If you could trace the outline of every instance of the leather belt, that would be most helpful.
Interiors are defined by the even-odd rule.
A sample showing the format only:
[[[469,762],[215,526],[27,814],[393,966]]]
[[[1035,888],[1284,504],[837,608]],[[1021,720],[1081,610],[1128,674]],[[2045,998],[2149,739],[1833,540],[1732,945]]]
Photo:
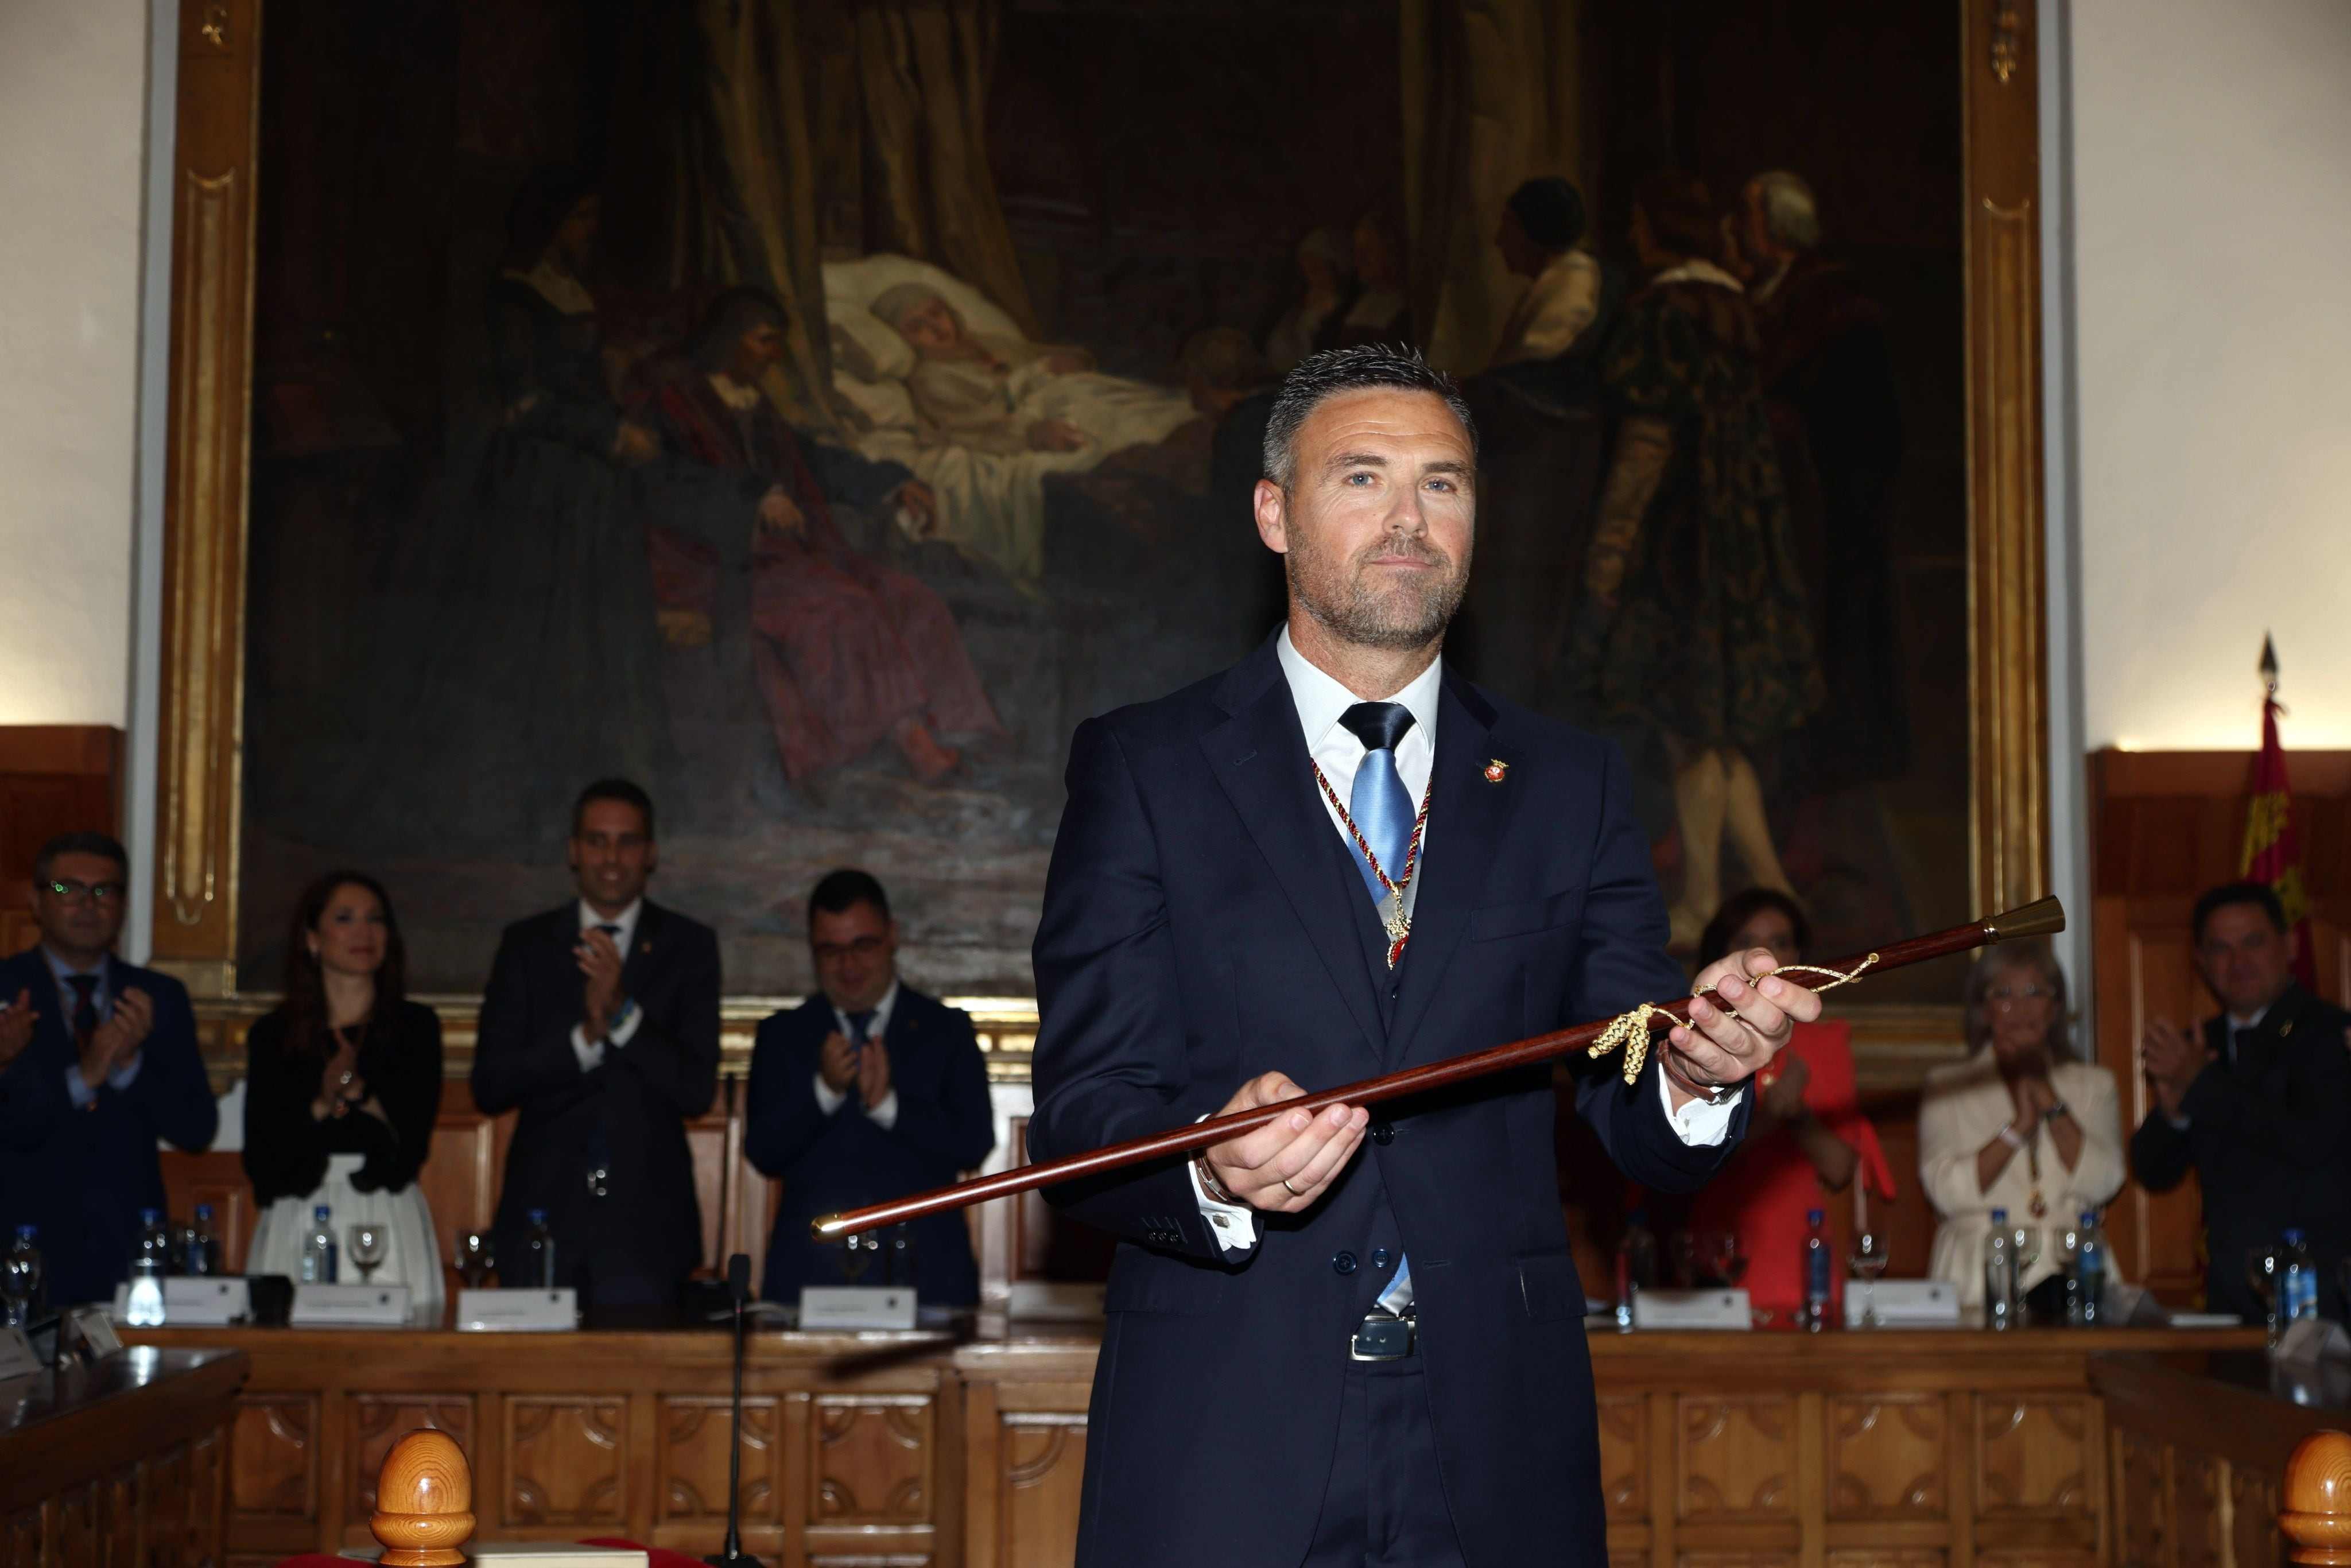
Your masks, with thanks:
[[[1410,1313],[1401,1316],[1384,1311],[1376,1311],[1364,1317],[1355,1328],[1351,1343],[1351,1360],[1357,1362],[1385,1362],[1407,1358],[1416,1353],[1416,1317]]]

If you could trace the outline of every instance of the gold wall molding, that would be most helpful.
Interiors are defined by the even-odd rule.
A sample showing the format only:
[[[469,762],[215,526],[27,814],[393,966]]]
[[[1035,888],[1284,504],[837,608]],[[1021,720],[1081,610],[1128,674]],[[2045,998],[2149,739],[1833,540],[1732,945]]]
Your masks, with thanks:
[[[2036,46],[2030,15],[2012,0],[1965,0],[1969,45],[1962,52],[1964,135],[1970,632],[1971,906],[1984,911],[2013,907],[2050,892],[2046,622],[2040,343],[2041,329]]]
[[[259,0],[225,0],[183,10],[176,126],[162,658],[154,958],[204,996],[234,991],[241,789],[240,754],[259,61]]]
[[[246,497],[262,0],[223,0],[182,8],[173,272],[162,735],[154,955],[201,996],[223,1001],[216,1027],[243,1015],[235,977]],[[1959,0],[1964,142],[1970,632],[1971,891],[1977,910],[2015,906],[2049,891],[2047,702],[2041,398],[2037,65],[2033,12],[2015,0]],[[731,1001],[730,1017],[762,998]]]

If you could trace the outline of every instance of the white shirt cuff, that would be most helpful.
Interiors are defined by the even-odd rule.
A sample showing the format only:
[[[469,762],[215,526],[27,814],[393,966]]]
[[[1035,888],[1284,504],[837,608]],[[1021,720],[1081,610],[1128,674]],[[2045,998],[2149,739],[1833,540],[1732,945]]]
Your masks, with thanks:
[[[83,1079],[78,1063],[68,1063],[64,1071],[65,1082],[70,1103],[77,1110],[87,1110],[96,1100],[96,1091]]]
[[[899,1100],[893,1086],[885,1094],[883,1100],[867,1112],[868,1118],[885,1130],[893,1129],[899,1108]]]
[[[1201,1214],[1207,1219],[1222,1248],[1229,1252],[1248,1252],[1257,1244],[1257,1233],[1253,1211],[1247,1207],[1224,1204],[1209,1197],[1201,1181],[1196,1160],[1189,1160],[1186,1168]]]
[[[627,1046],[640,1029],[644,1018],[643,1009],[632,1002],[625,1003],[624,1014],[617,1027],[608,1028],[605,1043],[617,1048]]]
[[[574,1025],[569,1040],[582,1073],[593,1071],[603,1064],[605,1047],[602,1041],[590,1042],[585,1036],[583,1026]]]
[[[829,1117],[838,1112],[849,1098],[845,1092],[833,1091],[825,1082],[820,1071],[811,1075],[815,1099],[822,1114]],[[894,1105],[892,1113],[894,1120]]]
[[[2184,1116],[2171,1116],[2167,1113],[2166,1118],[2171,1127],[2179,1131],[2188,1131],[2191,1125],[2190,1118]]]
[[[1679,1110],[1674,1109],[1671,1088],[1662,1070],[1657,1074],[1661,1102],[1673,1130],[1687,1146],[1698,1147],[1719,1146],[1725,1141],[1732,1115],[1740,1103],[1740,1095],[1731,1094],[1718,1104],[1693,1098]]]

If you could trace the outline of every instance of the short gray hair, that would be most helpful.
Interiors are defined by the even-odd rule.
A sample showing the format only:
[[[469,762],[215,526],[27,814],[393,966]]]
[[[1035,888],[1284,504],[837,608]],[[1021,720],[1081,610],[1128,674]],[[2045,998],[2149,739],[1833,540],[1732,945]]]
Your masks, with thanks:
[[[1464,428],[1475,460],[1479,436],[1470,411],[1457,384],[1448,375],[1427,365],[1415,348],[1368,345],[1320,351],[1302,361],[1283,378],[1266,431],[1262,450],[1263,475],[1288,492],[1295,477],[1295,438],[1311,413],[1327,399],[1353,391],[1381,388],[1424,392],[1439,397]]]
[[[1767,231],[1775,241],[1799,250],[1809,251],[1817,248],[1822,239],[1816,199],[1808,183],[1793,172],[1776,169],[1758,174],[1751,183],[1756,188]]]

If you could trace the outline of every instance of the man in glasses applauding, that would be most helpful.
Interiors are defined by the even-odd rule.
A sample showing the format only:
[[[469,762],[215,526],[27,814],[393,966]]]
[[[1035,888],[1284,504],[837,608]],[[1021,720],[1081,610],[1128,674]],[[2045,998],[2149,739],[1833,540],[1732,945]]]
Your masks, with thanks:
[[[762,1291],[770,1299],[797,1301],[802,1286],[848,1283],[842,1263],[852,1263],[861,1284],[913,1283],[925,1303],[973,1306],[978,1300],[977,1273],[965,1216],[951,1211],[880,1235],[886,1266],[870,1269],[810,1235],[811,1218],[950,1184],[980,1166],[995,1145],[986,1069],[968,1015],[900,983],[895,966],[898,929],[881,883],[862,871],[842,869],[827,874],[811,894],[809,915],[811,957],[820,989],[799,1008],[769,1016],[758,1030],[750,1079],[746,1152],[761,1173],[783,1179]]]
[[[42,936],[39,944],[0,966],[0,1235],[23,1223],[36,1224],[47,1267],[52,1304],[107,1299],[128,1273],[142,1209],[166,1207],[157,1151],[159,1138],[193,1153],[210,1145],[218,1116],[199,1051],[188,995],[179,980],[126,963],[111,953],[125,917],[129,861],[121,845],[105,834],[76,831],[49,840],[36,858],[31,904]]]

